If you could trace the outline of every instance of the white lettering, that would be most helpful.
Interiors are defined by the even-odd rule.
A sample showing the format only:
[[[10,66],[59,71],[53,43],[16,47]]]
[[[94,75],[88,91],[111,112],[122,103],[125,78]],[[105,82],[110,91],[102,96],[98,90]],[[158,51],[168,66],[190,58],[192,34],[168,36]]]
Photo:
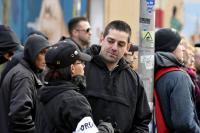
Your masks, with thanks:
[[[98,130],[91,117],[87,116],[89,117],[84,117],[77,125],[76,130],[72,133],[97,133],[98,131]]]

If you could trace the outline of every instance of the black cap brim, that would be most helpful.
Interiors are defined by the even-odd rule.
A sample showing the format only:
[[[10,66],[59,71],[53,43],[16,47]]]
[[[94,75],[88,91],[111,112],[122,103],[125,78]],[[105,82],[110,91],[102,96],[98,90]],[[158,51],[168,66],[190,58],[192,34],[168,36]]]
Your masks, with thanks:
[[[88,62],[91,61],[92,57],[89,55],[85,53],[81,52],[79,52],[79,58],[80,60]]]

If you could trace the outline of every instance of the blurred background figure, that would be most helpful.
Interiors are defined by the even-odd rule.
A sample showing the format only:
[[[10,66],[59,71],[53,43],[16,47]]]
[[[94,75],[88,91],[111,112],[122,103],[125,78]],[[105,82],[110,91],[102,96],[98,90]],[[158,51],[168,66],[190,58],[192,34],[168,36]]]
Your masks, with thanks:
[[[182,44],[185,48],[184,58],[183,56],[184,59],[183,62],[185,66],[190,68],[195,69],[194,62],[195,47],[190,43],[183,37],[182,36],[183,41],[182,39]]]
[[[194,85],[194,86],[193,90],[194,89],[196,108],[197,113],[199,120],[200,118],[200,88],[199,84],[200,85],[197,77],[198,77],[196,72],[195,63],[195,47],[184,38],[183,39],[182,43],[185,48],[184,54],[183,58],[185,59],[183,61],[184,65],[183,69],[187,72],[191,79]]]
[[[125,60],[126,60],[132,69],[136,71],[138,70],[138,46],[139,45],[131,44],[129,49],[124,55]]]
[[[61,8],[60,3],[58,0],[52,0],[54,1],[48,0],[43,0],[41,6],[41,8],[39,16],[36,22],[29,22],[28,26],[34,30],[38,30],[44,33],[49,38],[49,42],[52,44],[57,42],[60,38],[60,37],[64,35],[66,36],[67,34],[66,26],[65,25],[63,13]]]
[[[91,34],[92,36],[91,27],[89,21],[88,22],[87,18],[83,17],[75,17],[71,19],[70,20],[68,24],[68,31],[71,38],[76,44],[82,52],[85,48],[88,48],[90,46]]]
[[[194,67],[196,71],[196,82],[199,89],[200,87],[200,42],[198,42],[194,44],[195,49],[194,54]],[[198,94],[196,90],[196,94],[195,94],[197,98],[196,101],[196,105],[198,117],[200,120],[200,88],[198,92],[199,92]]]
[[[0,64],[2,64],[8,61],[9,60],[11,60],[11,58],[16,50],[20,47],[20,42],[15,33],[11,30],[9,26],[1,25],[0,26]]]
[[[182,25],[180,21],[178,20],[176,15],[177,13],[177,7],[175,6],[173,6],[171,19],[170,20],[170,27],[176,29],[179,33],[182,29]]]
[[[195,48],[195,52],[194,56],[195,62],[194,61],[196,71],[197,73],[198,79],[200,82],[200,42],[198,42],[194,44]]]
[[[4,25],[0,25],[0,86],[1,84],[2,76],[2,72],[5,68],[6,64],[6,62],[9,62],[16,51],[22,48],[22,47],[19,40],[16,35],[15,32],[13,32],[9,26]]]
[[[197,78],[199,83],[199,88],[200,86],[200,42],[194,44],[195,47],[194,60],[195,69],[197,74]]]

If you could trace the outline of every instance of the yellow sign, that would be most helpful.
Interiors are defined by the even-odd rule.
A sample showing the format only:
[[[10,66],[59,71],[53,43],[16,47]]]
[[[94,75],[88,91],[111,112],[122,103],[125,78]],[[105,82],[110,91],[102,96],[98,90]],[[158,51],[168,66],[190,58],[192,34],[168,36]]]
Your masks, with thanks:
[[[149,42],[153,43],[154,41],[154,31],[142,31],[142,36],[143,40],[147,41],[145,42]]]

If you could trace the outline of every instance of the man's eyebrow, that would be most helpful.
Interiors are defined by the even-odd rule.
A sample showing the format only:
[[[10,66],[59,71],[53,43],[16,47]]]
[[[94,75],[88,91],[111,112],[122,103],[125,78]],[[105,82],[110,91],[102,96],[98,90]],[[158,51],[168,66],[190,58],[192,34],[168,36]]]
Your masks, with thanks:
[[[107,38],[109,39],[116,40],[114,38],[108,36]]]

